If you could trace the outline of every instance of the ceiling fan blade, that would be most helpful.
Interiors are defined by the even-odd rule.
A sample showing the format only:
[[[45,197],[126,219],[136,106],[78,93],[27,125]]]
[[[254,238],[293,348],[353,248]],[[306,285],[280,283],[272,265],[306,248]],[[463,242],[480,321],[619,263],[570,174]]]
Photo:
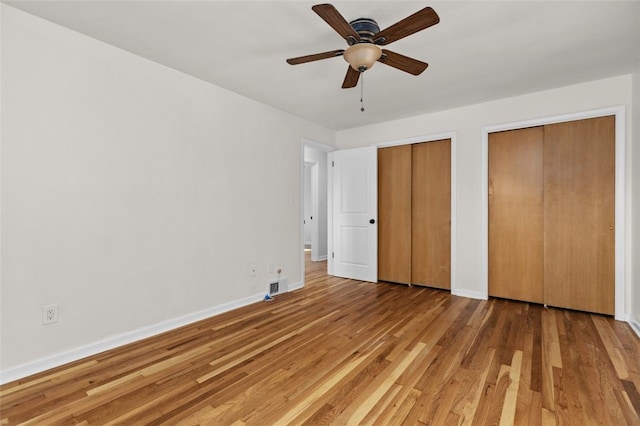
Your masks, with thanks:
[[[382,55],[378,61],[387,65],[414,75],[420,75],[428,66],[428,64],[413,58],[409,57],[384,49],[382,49]]]
[[[337,10],[332,4],[319,4],[312,7],[312,10],[315,12],[325,21],[341,36],[346,40],[349,45],[351,45],[360,40],[360,36]]]
[[[310,62],[340,56],[344,54],[344,50],[336,50],[332,51],[302,56],[288,59],[285,61],[291,65],[295,65]]]
[[[440,19],[436,12],[430,7],[425,7],[425,8],[417,12],[381,31],[373,37],[374,41],[378,44],[383,45],[387,45],[415,33],[425,29],[438,23]]]
[[[342,87],[343,89],[356,87],[361,73],[350,66],[349,65]]]

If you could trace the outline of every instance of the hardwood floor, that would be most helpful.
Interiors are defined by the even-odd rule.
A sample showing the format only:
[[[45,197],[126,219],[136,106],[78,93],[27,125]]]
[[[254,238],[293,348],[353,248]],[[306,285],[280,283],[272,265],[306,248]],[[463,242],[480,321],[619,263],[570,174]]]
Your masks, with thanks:
[[[498,299],[483,301],[452,296],[446,291],[400,285],[364,283],[324,275],[325,263],[307,263],[306,288],[275,297],[273,302],[261,302],[0,387],[0,424],[173,424],[260,425],[291,424],[542,424],[609,425],[640,424],[640,340],[627,325],[607,317]]]

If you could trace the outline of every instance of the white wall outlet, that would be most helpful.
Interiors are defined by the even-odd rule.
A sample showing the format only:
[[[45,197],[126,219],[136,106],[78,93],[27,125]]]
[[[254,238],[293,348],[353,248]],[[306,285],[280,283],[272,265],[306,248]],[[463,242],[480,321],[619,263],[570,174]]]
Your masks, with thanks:
[[[257,274],[257,265],[255,264],[250,264],[249,267],[249,276],[256,276]]]
[[[50,305],[46,305],[42,307],[42,325],[52,324],[58,322],[58,304],[52,304]]]

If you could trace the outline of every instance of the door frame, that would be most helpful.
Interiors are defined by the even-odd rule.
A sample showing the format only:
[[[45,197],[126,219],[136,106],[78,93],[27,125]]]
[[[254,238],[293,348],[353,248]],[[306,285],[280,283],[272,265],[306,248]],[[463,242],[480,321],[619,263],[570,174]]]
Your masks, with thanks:
[[[309,243],[311,247],[311,261],[318,261],[326,260],[326,253],[319,257],[320,229],[320,202],[321,200],[319,188],[320,181],[319,180],[320,163],[315,161],[305,161],[304,166],[305,176],[303,176],[303,184],[305,184],[304,179],[306,179],[306,170],[309,169],[309,194],[306,194],[306,185],[303,189],[304,202],[307,202],[307,195],[311,204],[310,211],[311,222],[309,223],[310,239]],[[303,230],[307,217],[303,214]],[[307,241],[303,241],[306,249]],[[312,217],[316,217],[315,221]]]
[[[450,131],[441,133],[419,136],[405,139],[383,142],[376,144],[376,148],[382,148],[403,145],[411,145],[417,143],[422,143],[431,142],[444,139],[450,139],[451,143],[450,149],[451,151],[450,165],[451,181],[450,195],[451,199],[450,212],[450,293],[453,295],[467,297],[475,297],[475,295],[470,295],[466,291],[458,289],[457,276],[457,239],[456,235],[457,225],[457,207],[456,160],[456,143],[457,135],[455,131]]]
[[[300,215],[299,219],[300,233],[299,255],[301,256],[301,283],[299,287],[300,288],[305,286],[305,274],[306,274],[304,250],[305,246],[304,237],[304,176],[305,164],[311,164],[308,162],[305,163],[305,147],[317,149],[327,153],[338,150],[336,147],[317,142],[303,137],[301,141],[300,160]],[[327,226],[327,232],[330,232],[329,223]],[[314,167],[320,167],[316,162]],[[331,194],[327,193],[327,198],[329,198]]]
[[[303,235],[305,247],[309,244],[313,249],[313,236],[312,238],[313,231],[311,222],[306,223],[308,217],[315,214],[313,206],[314,193],[311,176],[313,172],[313,168],[316,163],[304,161],[303,189],[303,196],[302,200],[303,206],[303,225],[304,235]],[[307,200],[311,205],[307,211]],[[309,238],[307,241],[307,232],[309,234]]]
[[[629,275],[627,258],[630,252],[626,238],[626,226],[628,214],[626,207],[626,110],[625,106],[607,108],[547,117],[483,127],[481,147],[482,177],[481,185],[482,197],[482,217],[484,225],[482,229],[481,253],[483,269],[483,273],[481,277],[481,293],[475,297],[488,299],[488,286],[489,282],[488,271],[489,254],[488,249],[488,236],[489,218],[488,209],[488,138],[490,133],[571,121],[614,115],[615,119],[615,261],[615,320],[628,321],[627,301],[630,300],[626,277]]]

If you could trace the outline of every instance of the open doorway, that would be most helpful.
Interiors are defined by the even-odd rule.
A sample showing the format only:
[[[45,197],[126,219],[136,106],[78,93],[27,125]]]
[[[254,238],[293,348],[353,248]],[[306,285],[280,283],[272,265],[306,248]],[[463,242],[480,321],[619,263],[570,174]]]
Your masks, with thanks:
[[[304,257],[310,257],[311,262],[319,262],[327,259],[327,213],[327,153],[336,149],[335,148],[309,141],[303,141],[302,184],[302,203],[303,207],[302,240],[304,253],[303,258],[303,272],[305,268]]]
[[[311,178],[314,165],[313,163],[304,163],[303,188],[303,226],[304,248],[305,252],[311,252],[312,242],[311,238],[312,234],[313,209],[312,202],[312,189]]]

